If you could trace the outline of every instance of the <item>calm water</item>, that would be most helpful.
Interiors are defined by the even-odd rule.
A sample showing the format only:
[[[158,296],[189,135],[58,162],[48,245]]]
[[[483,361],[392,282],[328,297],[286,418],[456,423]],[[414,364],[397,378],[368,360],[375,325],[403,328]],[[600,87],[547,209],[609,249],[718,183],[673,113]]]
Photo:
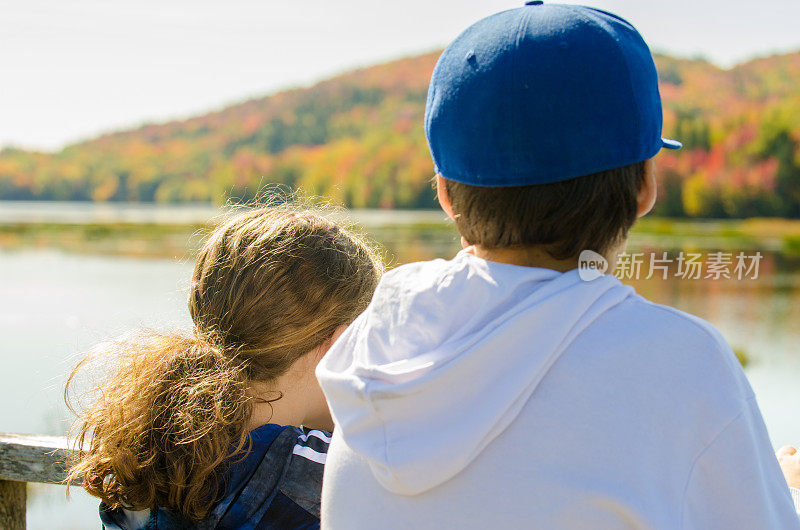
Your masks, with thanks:
[[[61,399],[65,377],[82,353],[96,343],[135,327],[171,328],[189,323],[185,306],[186,288],[191,267],[190,257],[168,259],[86,254],[45,247],[5,249],[0,245],[0,342],[0,431],[63,434],[69,428],[69,417]],[[720,328],[731,344],[745,352],[751,360],[746,371],[757,394],[774,445],[800,442],[800,422],[795,411],[800,408],[800,305],[800,260],[765,251],[757,280],[686,280],[657,278],[632,282],[640,293],[655,301],[672,305],[705,318]],[[370,232],[384,244],[393,264],[450,255],[459,249],[454,233],[445,228],[413,226],[407,213],[397,227],[386,221],[371,224]],[[64,498],[64,487],[39,485],[32,490],[29,506],[29,528],[51,528],[55,520],[60,528],[97,527],[96,501],[75,488],[68,503]],[[633,244],[633,250],[659,250]]]

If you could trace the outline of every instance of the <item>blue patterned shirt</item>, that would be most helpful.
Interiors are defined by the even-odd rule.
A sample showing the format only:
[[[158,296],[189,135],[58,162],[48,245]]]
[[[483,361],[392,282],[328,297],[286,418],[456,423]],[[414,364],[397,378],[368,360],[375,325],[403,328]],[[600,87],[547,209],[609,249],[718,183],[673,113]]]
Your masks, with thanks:
[[[268,530],[319,529],[320,501],[323,470],[331,434],[323,431],[268,424],[251,431],[252,446],[246,457],[232,464],[226,471],[224,478],[227,485],[224,497],[216,503],[208,517],[198,523],[191,523],[179,515],[162,508],[141,511],[111,510],[101,503],[99,515],[106,530],[211,529],[229,530],[238,529]]]

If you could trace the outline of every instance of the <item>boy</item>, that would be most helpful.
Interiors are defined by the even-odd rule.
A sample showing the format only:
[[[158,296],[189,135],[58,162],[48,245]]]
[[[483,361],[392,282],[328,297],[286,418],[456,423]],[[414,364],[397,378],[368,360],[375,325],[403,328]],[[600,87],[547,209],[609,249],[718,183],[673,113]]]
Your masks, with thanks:
[[[529,528],[797,529],[800,525],[751,390],[729,346],[710,324],[674,309],[649,303],[609,274],[584,282],[576,269],[582,250],[602,254],[612,269],[634,219],[649,212],[656,198],[653,158],[662,147],[677,148],[681,144],[661,138],[662,114],[655,67],[646,44],[628,22],[598,9],[536,2],[489,17],[469,28],[444,51],[433,74],[426,108],[426,133],[436,167],[439,201],[461,234],[465,249],[453,259],[406,265],[385,275],[369,307],[334,345],[317,369],[336,424],[323,485],[322,526],[330,529]]]

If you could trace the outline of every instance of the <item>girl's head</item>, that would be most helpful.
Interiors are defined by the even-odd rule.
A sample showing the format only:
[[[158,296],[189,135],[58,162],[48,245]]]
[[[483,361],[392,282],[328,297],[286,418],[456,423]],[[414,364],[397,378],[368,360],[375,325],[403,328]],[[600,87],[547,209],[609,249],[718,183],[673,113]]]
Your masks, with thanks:
[[[187,334],[149,334],[118,343],[109,350],[119,368],[98,390],[95,401],[81,417],[77,442],[82,448],[71,476],[84,479],[84,487],[111,507],[146,508],[161,506],[179,512],[193,521],[204,517],[219,493],[219,466],[246,448],[254,407],[263,402],[280,402],[282,392],[291,390],[277,386],[278,381],[286,382],[289,369],[309,374],[336,331],[354,320],[368,305],[381,273],[380,260],[370,247],[359,238],[318,214],[281,208],[263,208],[235,215],[215,229],[203,246],[197,258],[189,292],[189,309],[195,328]],[[311,419],[327,415],[320,389],[313,384],[307,412]]]

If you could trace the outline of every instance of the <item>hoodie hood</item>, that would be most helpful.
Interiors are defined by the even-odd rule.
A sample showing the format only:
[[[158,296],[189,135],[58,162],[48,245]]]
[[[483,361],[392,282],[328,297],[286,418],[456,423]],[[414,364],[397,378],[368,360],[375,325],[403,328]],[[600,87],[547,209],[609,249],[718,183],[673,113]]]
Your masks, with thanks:
[[[316,374],[328,400],[337,431],[350,448],[366,460],[378,482],[394,494],[415,495],[437,486],[459,473],[513,421],[545,375],[574,338],[602,314],[634,292],[609,274],[588,282],[580,280],[577,269],[564,273],[548,269],[517,266],[487,261],[462,251],[452,261],[438,260],[401,266],[384,276],[368,309],[345,331],[318,365]]]

